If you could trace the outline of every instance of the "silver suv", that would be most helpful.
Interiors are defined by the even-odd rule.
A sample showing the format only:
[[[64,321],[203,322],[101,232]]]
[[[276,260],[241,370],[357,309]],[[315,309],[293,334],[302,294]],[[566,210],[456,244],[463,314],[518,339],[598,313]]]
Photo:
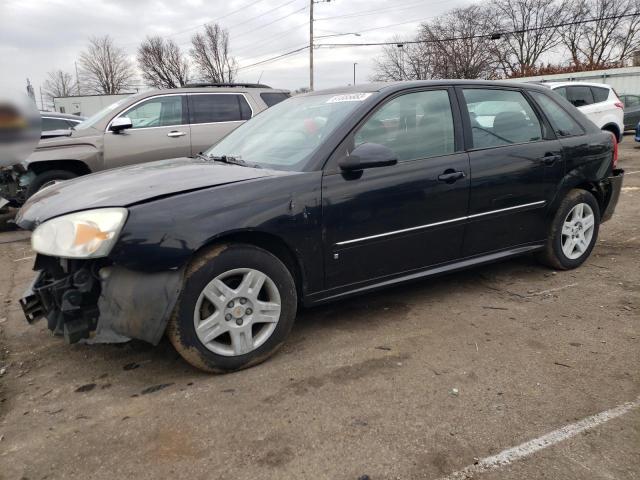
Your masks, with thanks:
[[[40,189],[55,182],[106,169],[132,164],[177,157],[192,156],[207,149],[251,117],[271,106],[289,97],[288,91],[272,89],[266,85],[254,84],[195,84],[184,88],[147,91],[124,99],[111,105],[74,127],[69,136],[42,140],[36,149],[25,162],[14,167],[14,175],[27,198]]]

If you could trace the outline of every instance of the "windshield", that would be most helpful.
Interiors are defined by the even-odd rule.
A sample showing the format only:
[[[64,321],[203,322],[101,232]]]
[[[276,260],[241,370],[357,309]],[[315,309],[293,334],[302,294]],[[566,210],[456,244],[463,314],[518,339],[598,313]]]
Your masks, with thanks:
[[[74,130],[80,130],[92,127],[99,121],[109,112],[119,107],[129,100],[129,97],[126,97],[102,109],[79,124],[74,126]]]
[[[318,146],[332,133],[345,117],[358,107],[370,94],[356,93],[352,94],[334,94],[294,97],[284,101],[264,111],[235,130],[205,153],[210,156],[225,156],[234,157],[249,164],[255,164],[268,168],[283,170],[302,171]]]

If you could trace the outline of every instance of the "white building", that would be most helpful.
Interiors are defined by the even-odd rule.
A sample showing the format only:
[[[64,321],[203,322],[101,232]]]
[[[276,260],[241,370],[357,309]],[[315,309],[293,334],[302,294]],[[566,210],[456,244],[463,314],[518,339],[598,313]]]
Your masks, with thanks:
[[[513,81],[563,82],[566,81],[578,81],[607,84],[614,88],[618,94],[640,94],[640,67],[626,67],[603,70],[599,70],[548,75],[544,75],[532,77],[524,77],[511,80]]]
[[[113,95],[87,95],[63,97],[54,97],[53,101],[55,112],[79,115],[87,117],[92,115],[121,99],[129,96],[135,93],[124,93]]]

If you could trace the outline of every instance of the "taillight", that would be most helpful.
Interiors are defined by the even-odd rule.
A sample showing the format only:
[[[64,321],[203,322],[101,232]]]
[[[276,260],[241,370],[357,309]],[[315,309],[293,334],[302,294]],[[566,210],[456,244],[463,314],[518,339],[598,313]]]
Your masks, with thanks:
[[[612,167],[614,170],[617,166],[618,160],[618,140],[616,136],[613,132],[611,132],[613,143],[613,152],[612,163]]]
[[[618,101],[614,103],[615,107],[622,109],[624,109],[624,104],[620,101]]]

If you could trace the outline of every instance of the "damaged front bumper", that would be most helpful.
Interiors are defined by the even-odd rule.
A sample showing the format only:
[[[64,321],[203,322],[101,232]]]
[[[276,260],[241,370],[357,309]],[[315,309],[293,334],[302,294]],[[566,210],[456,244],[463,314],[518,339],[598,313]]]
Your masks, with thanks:
[[[67,342],[74,343],[84,339],[97,343],[110,343],[126,341],[135,338],[156,344],[160,341],[179,295],[183,278],[182,270],[151,273],[134,271],[111,264],[104,260],[68,260],[38,255],[34,269],[38,274],[20,301],[23,311],[28,322],[33,323],[43,318],[47,319],[48,328],[58,335],[63,335]]]

